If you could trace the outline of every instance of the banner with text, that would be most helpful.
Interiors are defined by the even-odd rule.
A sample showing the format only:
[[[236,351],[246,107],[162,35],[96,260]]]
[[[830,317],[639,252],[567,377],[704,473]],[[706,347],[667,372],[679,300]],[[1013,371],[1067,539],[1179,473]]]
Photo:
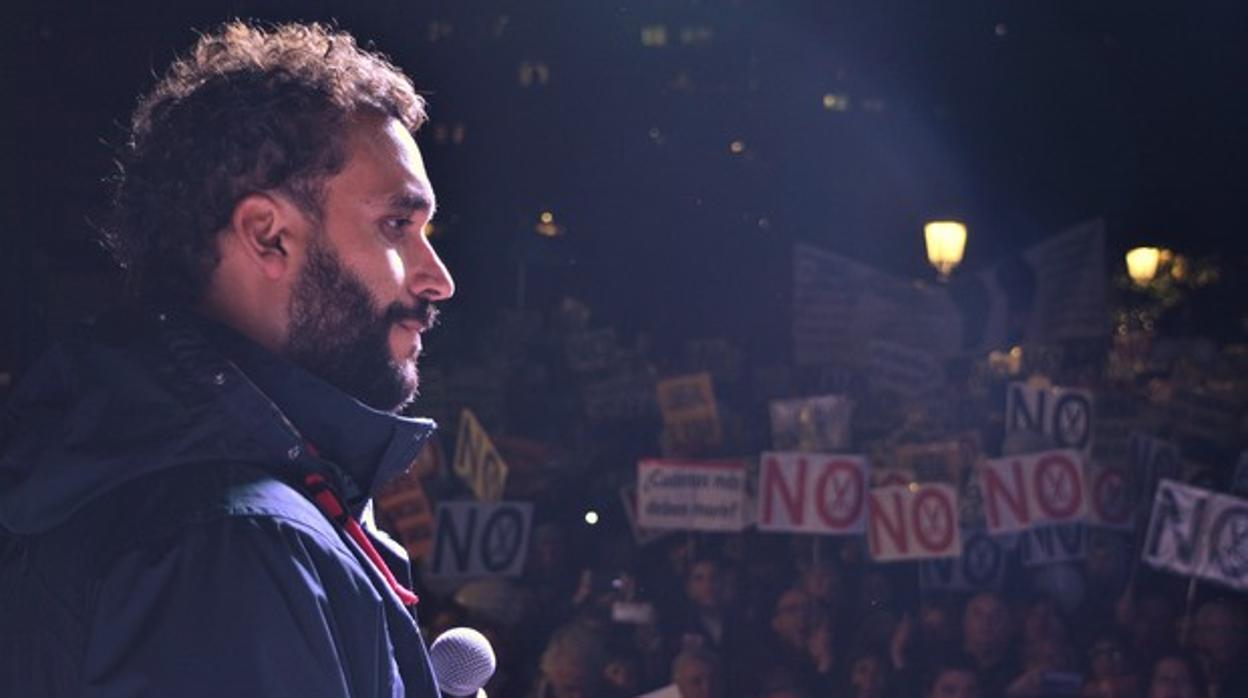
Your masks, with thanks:
[[[718,447],[722,443],[723,435],[710,373],[705,372],[660,380],[657,386],[657,399],[660,413],[674,450],[678,453],[698,453]]]
[[[651,459],[638,462],[638,523],[642,528],[717,531],[740,531],[746,526],[746,471],[744,463],[728,461],[698,461],[671,459]]]
[[[1154,503],[1142,556],[1143,560],[1151,566],[1186,575],[1192,575],[1242,590],[1248,590],[1248,500],[1186,485],[1170,480],[1163,480],[1159,485]]]
[[[913,484],[909,486],[896,485],[876,488],[869,491],[868,540],[871,557],[878,562],[956,557],[962,552],[958,521],[957,491],[951,486],[942,484]]]
[[[759,505],[757,525],[760,530],[828,534],[860,533],[864,530],[866,505],[867,461],[863,456],[784,452],[762,454],[759,478]]]
[[[1055,450],[985,461],[980,467],[980,488],[984,501],[984,511],[988,530],[995,534],[1021,531],[1042,523],[1064,523],[1084,520],[1087,506],[1085,492],[1084,465],[1078,452],[1070,450]]]

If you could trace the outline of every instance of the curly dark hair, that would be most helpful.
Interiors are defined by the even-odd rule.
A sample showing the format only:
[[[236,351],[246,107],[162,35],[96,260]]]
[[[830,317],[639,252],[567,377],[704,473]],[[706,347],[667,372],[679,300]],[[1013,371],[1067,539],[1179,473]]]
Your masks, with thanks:
[[[237,201],[252,193],[275,190],[289,196],[314,220],[321,216],[324,181],[344,168],[346,127],[354,116],[369,112],[395,118],[413,132],[426,120],[424,99],[415,92],[412,82],[383,55],[361,48],[349,34],[320,24],[285,24],[268,27],[236,20],[202,36],[185,56],[175,61],[152,91],[140,100],[132,118],[129,141],[120,154],[112,222],[102,233],[103,241],[127,275],[129,290],[143,300],[165,303],[199,302],[220,259],[215,235],[227,226]]]

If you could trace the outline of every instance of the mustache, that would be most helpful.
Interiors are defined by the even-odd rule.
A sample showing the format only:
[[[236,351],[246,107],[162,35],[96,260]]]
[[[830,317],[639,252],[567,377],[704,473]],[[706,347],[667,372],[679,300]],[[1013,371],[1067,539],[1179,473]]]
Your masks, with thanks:
[[[387,326],[401,322],[414,320],[420,323],[425,331],[431,329],[437,324],[440,312],[432,301],[421,299],[414,306],[409,307],[397,302],[391,304],[386,310],[383,318]]]

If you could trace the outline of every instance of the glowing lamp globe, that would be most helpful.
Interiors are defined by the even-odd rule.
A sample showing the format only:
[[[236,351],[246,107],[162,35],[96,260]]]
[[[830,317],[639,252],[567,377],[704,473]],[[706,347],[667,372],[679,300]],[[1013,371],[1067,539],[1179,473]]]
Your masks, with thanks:
[[[1160,249],[1155,247],[1137,247],[1127,252],[1125,256],[1129,275],[1133,282],[1138,286],[1147,286],[1155,277],[1158,269],[1161,253]]]
[[[953,270],[962,260],[965,249],[967,235],[966,226],[962,223],[954,221],[933,221],[926,224],[924,228],[927,255],[930,263],[936,268],[942,278],[947,278]]]

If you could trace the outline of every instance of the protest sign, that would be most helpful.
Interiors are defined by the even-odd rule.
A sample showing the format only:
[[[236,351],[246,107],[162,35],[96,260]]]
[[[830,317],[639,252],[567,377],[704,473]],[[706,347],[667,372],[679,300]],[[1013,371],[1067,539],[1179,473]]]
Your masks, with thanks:
[[[782,451],[830,452],[849,447],[850,435],[851,402],[843,396],[828,395],[816,397],[772,401],[769,406],[773,448]]]
[[[881,339],[873,339],[867,343],[867,371],[871,385],[875,390],[882,390],[905,396],[916,396],[931,392],[939,388],[943,382],[943,367],[938,359],[929,352]]]
[[[965,529],[961,530],[962,544],[962,554],[955,558],[925,560],[919,563],[920,585],[923,592],[999,590],[1003,584],[1008,556],[1014,539],[1010,536],[998,537],[990,536],[983,528]]]
[[[434,525],[433,513],[419,477],[413,472],[407,472],[393,479],[380,490],[374,500],[378,516],[386,524],[385,528],[393,533],[413,561],[424,558],[429,554],[432,544]]]
[[[1088,519],[1090,523],[1103,527],[1124,530],[1134,530],[1137,506],[1136,496],[1138,489],[1132,482],[1133,470],[1126,466],[1089,463],[1087,470],[1087,493],[1089,498]]]
[[[942,288],[916,285],[907,280],[885,274],[869,266],[810,245],[798,244],[793,249],[793,342],[795,363],[800,366],[845,362],[854,365],[863,365],[867,356],[867,342],[874,339],[883,340],[945,356],[956,352],[961,342],[961,318],[947,291]]]
[[[1182,574],[1195,576],[1242,590],[1248,590],[1248,500],[1181,484],[1172,480],[1161,480],[1153,506],[1142,557],[1148,565]]]
[[[761,461],[759,493],[758,528],[765,531],[782,531],[827,534],[860,533],[864,527],[866,503],[867,461],[862,456],[851,456],[786,452],[782,453],[763,453]]]
[[[656,410],[656,401],[655,396],[657,379],[653,368],[648,367],[633,369],[622,369],[614,374],[586,385],[583,394],[586,415],[590,421],[599,422],[633,419],[654,414]]]
[[[1045,435],[1051,439],[1055,447],[1075,449],[1087,454],[1092,451],[1094,430],[1093,415],[1093,399],[1090,391],[1080,389],[1033,387],[1021,382],[1014,382],[1009,385],[1007,395],[1006,422],[1006,432],[1028,431]]]
[[[474,414],[468,409],[464,409],[461,413],[453,471],[468,484],[480,501],[496,501],[501,498],[505,487],[508,472],[508,468]]]
[[[569,368],[576,373],[585,373],[605,369],[614,362],[617,352],[617,342],[614,328],[601,329],[570,334],[565,338],[565,353]]]
[[[959,533],[956,494],[953,486],[940,484],[913,485],[909,486],[895,485],[871,489],[869,493],[868,540],[871,557],[877,561],[889,561],[955,557],[961,554],[961,542]]]
[[[719,531],[738,531],[744,529],[746,518],[746,473],[744,464],[739,462],[651,459],[638,462],[638,524],[644,528]]]
[[[520,574],[525,562],[532,517],[533,504],[525,502],[489,502],[456,501],[438,503],[431,565],[428,569],[430,576],[459,578],[468,577],[513,576]]]
[[[1018,542],[1021,563],[1026,566],[1035,566],[1083,559],[1086,555],[1087,539],[1085,525],[1081,523],[1037,525],[1020,533]]]
[[[1024,334],[1028,341],[1053,342],[1072,339],[1104,337],[1108,332],[1107,282],[1105,254],[1105,226],[1101,219],[1082,223],[1026,249],[1022,256],[1034,277],[1034,294]]]
[[[660,380],[657,386],[658,405],[673,448],[677,453],[696,453],[718,447],[722,442],[723,435],[710,374],[705,372]]]
[[[984,498],[984,509],[987,526],[992,533],[1007,533],[1023,530],[1040,523],[1063,523],[1083,520],[1086,512],[1084,469],[1079,453],[1069,450],[1056,450],[985,461],[980,467],[981,491]]]

